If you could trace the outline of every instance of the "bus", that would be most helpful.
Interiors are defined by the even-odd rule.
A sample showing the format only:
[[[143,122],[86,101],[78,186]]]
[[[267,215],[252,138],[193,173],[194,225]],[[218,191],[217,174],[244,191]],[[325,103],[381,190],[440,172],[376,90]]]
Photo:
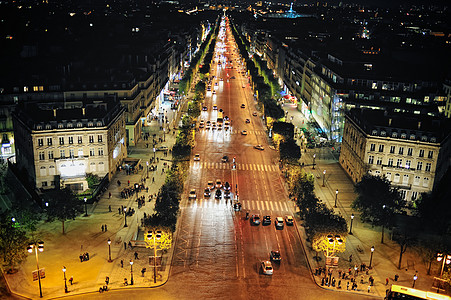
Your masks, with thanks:
[[[384,299],[387,300],[420,300],[424,299],[431,300],[451,300],[451,297],[445,295],[416,289],[397,285],[392,285],[391,288],[386,291],[386,295]]]

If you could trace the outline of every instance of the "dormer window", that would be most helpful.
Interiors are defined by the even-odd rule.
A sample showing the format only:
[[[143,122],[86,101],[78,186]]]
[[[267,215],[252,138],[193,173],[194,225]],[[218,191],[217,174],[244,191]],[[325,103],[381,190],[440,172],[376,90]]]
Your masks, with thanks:
[[[427,136],[422,136],[421,140],[423,141],[427,141]]]
[[[37,130],[42,130],[42,125],[37,125]]]
[[[97,126],[100,126],[98,127],[102,126],[102,122],[97,122]]]
[[[381,136],[386,136],[386,131],[381,131]]]
[[[52,128],[50,124],[47,124],[46,127],[46,129],[51,130],[49,129],[53,129]]]
[[[392,136],[393,138],[397,138],[398,135],[397,132],[392,132]]]
[[[410,137],[411,140],[414,140],[415,139],[415,135],[411,134]]]
[[[62,124],[58,124],[58,128],[60,129],[64,128],[64,125]]]
[[[376,130],[372,130],[372,135],[377,135],[378,131]]]
[[[89,122],[88,125],[88,127],[93,127],[93,123],[91,122]]]
[[[67,128],[72,128],[73,127],[72,123],[68,123],[67,126]]]
[[[77,127],[80,128],[82,127],[82,123],[77,123]]]
[[[433,143],[437,142],[436,141],[436,138],[435,137],[431,137],[431,140],[429,140]]]
[[[407,136],[407,134],[406,133],[402,133],[401,136],[401,138],[405,139]]]

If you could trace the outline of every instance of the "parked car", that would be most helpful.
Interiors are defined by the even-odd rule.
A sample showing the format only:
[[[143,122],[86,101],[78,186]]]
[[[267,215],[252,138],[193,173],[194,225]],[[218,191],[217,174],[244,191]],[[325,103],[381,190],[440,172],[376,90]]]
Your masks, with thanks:
[[[160,146],[155,149],[158,151],[168,151],[168,147],[166,146]]]
[[[257,116],[257,112],[255,110],[252,114],[253,116]]]
[[[236,211],[240,211],[241,209],[241,203],[240,202],[236,202],[235,204],[234,202],[234,210]]]
[[[243,108],[245,108],[245,104],[243,104],[245,103],[241,104],[241,108],[245,109]]]
[[[222,197],[222,191],[219,189],[217,189],[215,193],[215,198],[217,199],[221,199]]]
[[[214,189],[214,185],[213,181],[208,181],[207,186],[207,188],[211,189],[210,190]]]
[[[224,190],[229,191],[230,191],[231,187],[229,183],[230,182],[225,182],[224,185]]]
[[[222,188],[222,181],[219,179],[217,179],[215,185],[216,188],[218,189]]]
[[[250,123],[250,119],[246,119],[245,122],[245,123],[249,124],[247,123]]]
[[[247,131],[246,130],[242,130],[244,131],[241,131],[241,135],[247,135]]]

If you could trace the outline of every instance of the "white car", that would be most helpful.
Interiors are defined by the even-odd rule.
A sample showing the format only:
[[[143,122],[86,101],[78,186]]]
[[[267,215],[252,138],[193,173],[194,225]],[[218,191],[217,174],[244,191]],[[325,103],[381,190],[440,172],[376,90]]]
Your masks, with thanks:
[[[193,199],[194,200],[197,198],[196,191],[195,189],[191,189],[191,191],[189,193],[189,199]]]
[[[267,275],[271,275],[273,274],[273,270],[272,263],[269,261],[262,261],[261,264],[261,266],[263,274]]]
[[[247,135],[247,131],[246,130],[242,130],[244,131],[241,131],[241,135]]]
[[[275,225],[276,229],[283,229],[284,227],[284,221],[282,217],[276,217],[275,220]]]
[[[194,159],[194,161],[199,161],[200,159],[200,154],[195,154]]]

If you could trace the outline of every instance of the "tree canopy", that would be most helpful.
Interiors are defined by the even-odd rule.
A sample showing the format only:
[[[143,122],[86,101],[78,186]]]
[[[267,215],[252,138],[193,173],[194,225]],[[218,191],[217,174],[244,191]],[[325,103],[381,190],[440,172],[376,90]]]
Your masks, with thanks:
[[[16,226],[15,222],[12,219],[12,215],[8,212],[2,212],[0,215],[0,257],[2,265],[8,268],[8,273],[14,270],[16,265],[24,260],[27,256],[26,251],[29,241],[26,235],[24,228],[20,226]]]
[[[66,220],[73,219],[83,212],[83,202],[76,197],[68,187],[63,189],[50,191],[45,195],[45,199],[47,200],[48,204],[46,207],[46,213],[49,221],[57,220],[62,222],[62,233],[65,234],[64,224]]]

